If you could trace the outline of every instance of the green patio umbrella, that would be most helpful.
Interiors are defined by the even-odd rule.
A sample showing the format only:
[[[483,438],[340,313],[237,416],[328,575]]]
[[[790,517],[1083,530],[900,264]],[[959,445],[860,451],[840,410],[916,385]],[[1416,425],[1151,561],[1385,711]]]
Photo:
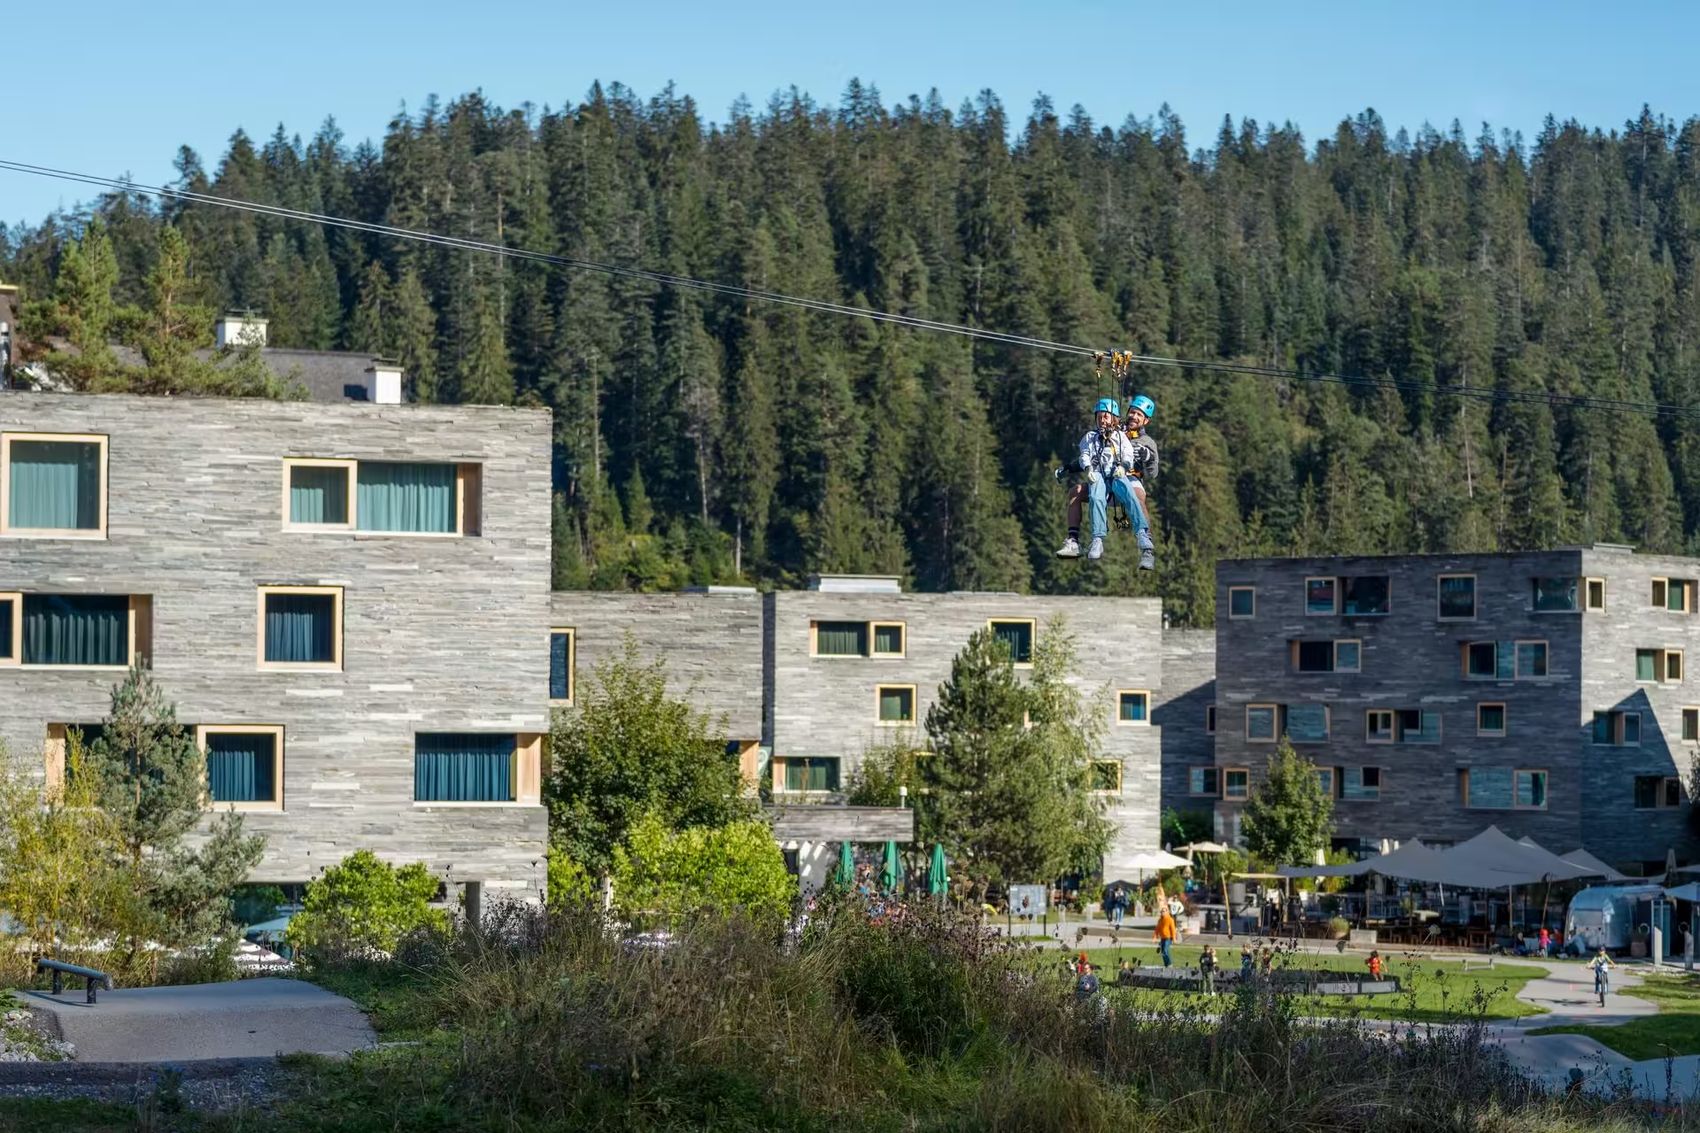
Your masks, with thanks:
[[[949,882],[945,854],[941,843],[935,843],[932,853],[927,882],[929,895],[942,899],[947,895]]]
[[[899,859],[899,854],[896,842],[892,840],[887,842],[880,880],[882,889],[887,892],[896,892],[902,874]]]
[[[847,892],[855,887],[855,866],[852,846],[847,840],[841,843],[840,855],[835,875],[835,882]]]

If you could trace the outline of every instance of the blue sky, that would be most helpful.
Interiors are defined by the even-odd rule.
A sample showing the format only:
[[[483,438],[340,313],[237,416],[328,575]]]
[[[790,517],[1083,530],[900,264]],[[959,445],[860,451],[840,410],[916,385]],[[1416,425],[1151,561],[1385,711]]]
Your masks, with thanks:
[[[1395,127],[1461,120],[1472,139],[1483,121],[1533,134],[1547,113],[1613,129],[1646,104],[1677,119],[1700,113],[1700,71],[1691,58],[1700,28],[1700,4],[1649,3],[1618,9],[1567,0],[1395,3],[1083,2],[890,3],[886,2],[616,3],[326,2],[303,0],[284,6],[92,0],[76,6],[10,3],[0,21],[11,94],[0,128],[0,157],[158,183],[169,179],[177,146],[190,144],[211,166],[236,126],[264,138],[280,122],[306,136],[332,114],[351,141],[378,136],[399,107],[480,88],[498,104],[562,105],[579,99],[593,79],[620,80],[647,97],[671,79],[717,121],[740,93],[757,102],[793,83],[831,105],[852,76],[874,83],[889,103],[936,86],[951,107],[989,86],[1019,120],[1041,90],[1063,109],[1080,102],[1102,124],[1153,113],[1165,100],[1182,116],[1194,144],[1210,140],[1223,115],[1298,123],[1310,141],[1368,105]],[[78,187],[0,171],[0,221],[32,220],[87,196]]]

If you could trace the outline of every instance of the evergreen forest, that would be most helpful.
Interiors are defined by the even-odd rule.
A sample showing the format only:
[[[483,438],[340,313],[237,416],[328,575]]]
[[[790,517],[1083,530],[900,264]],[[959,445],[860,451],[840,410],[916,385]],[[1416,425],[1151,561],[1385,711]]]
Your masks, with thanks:
[[[1700,117],[1679,123],[1648,111],[1611,128],[1548,120],[1537,136],[1391,128],[1368,110],[1313,140],[1291,127],[1225,120],[1212,137],[1191,137],[1168,108],[1112,126],[1039,97],[1020,121],[989,90],[952,111],[937,94],[891,104],[855,81],[831,107],[792,90],[710,122],[688,96],[597,85],[566,109],[500,108],[476,93],[398,113],[380,141],[352,145],[329,120],[308,140],[280,128],[263,143],[238,130],[214,165],[186,147],[176,156],[183,188],[1106,349],[1401,380],[1403,388],[1136,366],[1132,383],[1155,398],[1164,472],[1152,487],[1159,570],[1140,575],[1131,538],[1115,533],[1102,563],[1059,561],[1064,495],[1051,472],[1086,429],[1092,400],[1120,386],[1080,357],[718,295],[126,193],[0,232],[0,277],[23,287],[25,351],[51,335],[112,334],[160,303],[161,258],[203,309],[252,308],[269,317],[272,346],[375,351],[401,360],[417,401],[547,405],[554,422],[555,585],[657,590],[716,581],[796,586],[814,571],[899,573],[912,588],[1160,595],[1174,624],[1211,625],[1217,557],[1493,550],[1600,541],[1700,554],[1700,431],[1691,415],[1584,411],[1562,399],[1587,395],[1700,409]],[[1495,400],[1434,394],[1436,385],[1553,396]]]

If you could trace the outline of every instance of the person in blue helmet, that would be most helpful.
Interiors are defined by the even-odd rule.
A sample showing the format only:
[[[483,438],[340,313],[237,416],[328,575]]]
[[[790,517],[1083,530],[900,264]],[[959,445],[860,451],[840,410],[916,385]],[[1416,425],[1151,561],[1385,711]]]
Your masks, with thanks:
[[[1134,458],[1129,467],[1131,493],[1139,505],[1128,512],[1141,553],[1140,569],[1153,569],[1155,564],[1154,547],[1146,505],[1147,491],[1157,476],[1159,465],[1159,453],[1156,443],[1149,437],[1148,426],[1156,411],[1154,400],[1141,393],[1130,400],[1124,430]]]
[[[1121,427],[1119,404],[1115,398],[1099,399],[1095,408],[1095,427],[1081,439],[1077,463],[1086,480],[1085,495],[1091,510],[1092,541],[1086,555],[1091,560],[1102,558],[1104,537],[1108,529],[1107,504],[1112,492],[1133,520],[1137,533],[1143,524],[1143,511],[1131,489],[1131,470],[1137,459],[1134,447]],[[1069,537],[1057,555],[1067,558],[1080,556],[1078,503],[1071,497]],[[1148,529],[1141,544],[1143,550],[1149,540]]]

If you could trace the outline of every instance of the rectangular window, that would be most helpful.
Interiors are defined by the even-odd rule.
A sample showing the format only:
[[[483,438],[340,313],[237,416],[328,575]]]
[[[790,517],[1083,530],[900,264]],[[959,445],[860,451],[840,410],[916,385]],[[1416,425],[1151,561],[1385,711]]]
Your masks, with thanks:
[[[1660,669],[1659,651],[1651,649],[1637,649],[1636,654],[1636,681],[1641,682],[1653,682],[1657,680]]]
[[[1499,651],[1497,642],[1470,642],[1463,645],[1465,677],[1472,679],[1496,679],[1499,671]]]
[[[127,668],[135,651],[139,619],[146,616],[144,603],[125,595],[52,595],[30,594],[21,596],[21,661],[22,665]]]
[[[1663,680],[1667,683],[1681,683],[1684,678],[1684,653],[1680,650],[1666,650],[1664,656],[1665,663]]]
[[[906,650],[906,625],[901,622],[873,622],[871,626],[872,657],[904,657]]]
[[[1537,577],[1532,580],[1532,605],[1535,612],[1576,612],[1579,608],[1579,579],[1563,577]]]
[[[16,665],[19,661],[19,646],[22,635],[22,597],[20,593],[0,593],[0,665]]]
[[[258,666],[262,669],[340,670],[342,666],[343,590],[339,587],[261,587],[258,592],[260,633]]]
[[[1031,663],[1036,623],[1030,619],[1021,620],[994,620],[987,623],[999,640],[1005,643],[1015,664],[1024,665]]]
[[[1602,578],[1586,578],[1585,583],[1586,609],[1591,612],[1603,612],[1606,607],[1606,580]]]
[[[1255,617],[1255,588],[1250,586],[1231,586],[1229,590],[1229,619],[1248,619]]]
[[[556,628],[551,630],[549,658],[550,665],[549,686],[549,698],[553,704],[571,705],[574,699],[576,670],[576,631],[571,628]]]
[[[1681,717],[1681,741],[1686,742],[1700,742],[1700,707],[1682,708]]]
[[[1634,782],[1634,805],[1636,809],[1668,809],[1682,806],[1682,786],[1680,778],[1659,776],[1636,776]]]
[[[1284,712],[1285,731],[1290,743],[1297,744],[1326,742],[1329,737],[1329,713],[1326,705],[1314,704],[1296,704],[1286,706]]]
[[[1368,710],[1366,714],[1366,741],[1372,743],[1391,743],[1395,741],[1396,735],[1395,713],[1390,710]]]
[[[1660,683],[1681,683],[1684,678],[1684,654],[1682,650],[1672,649],[1637,649],[1636,654],[1636,678],[1637,682]]]
[[[1549,674],[1548,663],[1548,643],[1544,641],[1516,641],[1515,646],[1515,679],[1522,680],[1546,678]]]
[[[814,654],[820,657],[867,657],[869,636],[867,622],[817,622],[812,624],[815,645]]]
[[[1547,791],[1548,773],[1544,770],[1516,770],[1514,774],[1514,808],[1519,809],[1545,809],[1547,805]]]
[[[840,781],[840,760],[836,758],[800,758],[792,757],[774,761],[780,767],[776,779],[783,784],[782,791],[793,793],[838,791]]]
[[[1216,732],[1216,707],[1214,704],[1206,705],[1205,731],[1207,735],[1214,735]]]
[[[889,725],[912,724],[916,719],[915,707],[916,685],[882,685],[877,687],[876,696],[878,724]]]
[[[1336,672],[1349,673],[1361,672],[1361,641],[1354,639],[1334,641],[1334,668]]]
[[[1423,744],[1431,744],[1440,742],[1441,725],[1439,711],[1413,709],[1402,709],[1397,712],[1398,741],[1402,743]]]
[[[1245,800],[1249,795],[1249,770],[1244,768],[1222,768],[1223,798]]]
[[[0,435],[0,511],[0,533],[22,536],[104,538],[106,534],[107,437],[101,435],[12,433]]]
[[[1317,767],[1316,771],[1319,787],[1326,798],[1334,799],[1338,795],[1338,769],[1331,767]]]
[[[1220,795],[1220,770],[1215,767],[1190,767],[1189,772],[1189,795],[1216,797]]]
[[[1502,703],[1480,703],[1477,707],[1477,735],[1483,737],[1503,737],[1507,731],[1506,705]]]
[[[1388,576],[1361,576],[1341,579],[1341,612],[1348,616],[1384,615],[1390,613],[1390,580]]]
[[[1591,736],[1594,746],[1637,746],[1641,743],[1642,723],[1641,714],[1637,711],[1595,711],[1593,719]]]
[[[331,529],[349,529],[353,522],[351,511],[352,491],[356,462],[351,460],[285,459],[285,512],[288,527]]]
[[[215,804],[227,804],[235,810],[282,809],[284,730],[281,726],[203,726],[196,727],[196,741],[205,757],[208,799]]]
[[[1695,579],[1676,579],[1654,578],[1651,582],[1651,606],[1672,612],[1689,613],[1694,610]]]
[[[1294,641],[1292,645],[1293,663],[1295,670],[1302,673],[1321,673],[1332,672],[1334,668],[1334,650],[1332,641]]]
[[[1381,778],[1380,767],[1348,767],[1342,769],[1340,798],[1345,801],[1378,801],[1381,787]]]
[[[1251,704],[1246,707],[1245,728],[1247,742],[1277,742],[1277,726],[1278,706],[1273,704]]]
[[[1142,690],[1119,690],[1118,695],[1118,706],[1117,723],[1122,724],[1149,724],[1150,692]]]
[[[361,462],[357,471],[356,513],[358,530],[372,532],[426,534],[454,534],[457,530],[457,465],[445,463]]]
[[[1437,613],[1440,620],[1468,620],[1476,618],[1476,576],[1472,574],[1443,574],[1438,577],[1438,606]]]
[[[1090,770],[1090,788],[1095,794],[1119,794],[1122,786],[1122,763],[1118,760],[1106,760],[1093,760]]]
[[[1331,577],[1310,577],[1305,580],[1305,611],[1307,615],[1332,615],[1339,612],[1338,597],[1338,579]]]
[[[519,736],[512,734],[458,733],[418,733],[415,738],[415,801],[437,803],[506,803],[516,801],[516,766]]]

